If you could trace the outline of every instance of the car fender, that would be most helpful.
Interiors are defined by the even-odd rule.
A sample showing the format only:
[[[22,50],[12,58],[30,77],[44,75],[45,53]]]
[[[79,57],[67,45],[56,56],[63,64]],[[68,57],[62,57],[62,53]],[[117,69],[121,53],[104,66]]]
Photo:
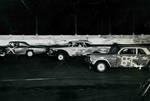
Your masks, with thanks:
[[[99,59],[93,63],[95,65],[97,62],[102,61],[106,61],[104,62],[108,63],[109,67],[111,67],[111,66],[110,62],[106,59]]]
[[[66,50],[54,50],[55,52],[55,54],[61,53],[65,53],[66,55],[70,56],[69,52]]]
[[[31,49],[27,49],[26,52],[27,54],[28,51],[32,51],[34,54],[34,50],[30,48]]]

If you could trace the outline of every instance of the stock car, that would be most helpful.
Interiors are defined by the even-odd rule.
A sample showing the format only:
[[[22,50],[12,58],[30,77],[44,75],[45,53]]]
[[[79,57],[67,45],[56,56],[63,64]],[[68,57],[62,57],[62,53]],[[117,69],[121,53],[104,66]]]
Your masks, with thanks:
[[[113,53],[109,52],[105,54],[98,53],[94,53],[87,56],[85,60],[86,60],[86,61],[89,65],[89,69],[93,69],[99,72],[103,72],[111,68],[135,68],[142,69],[144,67],[148,69],[148,68],[150,64],[150,52],[148,48],[146,47],[134,47],[131,46],[127,47],[121,47],[121,48],[116,51],[118,52]]]
[[[31,57],[35,54],[39,54],[46,53],[47,49],[43,46],[34,46],[30,45],[26,42],[22,41],[10,41],[9,44],[4,47],[1,47],[0,56],[4,57],[6,55],[28,55],[26,56]]]
[[[90,54],[94,52],[95,53],[99,52],[104,53],[108,51],[109,49],[107,48],[110,48],[106,46],[92,45],[91,44],[89,41],[85,40],[79,40],[75,41],[71,41],[67,43],[68,44],[62,46],[58,46],[50,47],[48,52],[46,53],[50,56],[56,56],[58,60],[62,61],[66,59],[67,57],[80,56],[84,56],[88,54]]]

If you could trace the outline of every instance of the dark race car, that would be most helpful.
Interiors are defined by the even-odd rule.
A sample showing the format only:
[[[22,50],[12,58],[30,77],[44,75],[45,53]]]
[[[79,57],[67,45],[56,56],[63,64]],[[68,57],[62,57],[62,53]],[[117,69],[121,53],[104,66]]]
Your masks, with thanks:
[[[1,47],[1,51],[0,56],[11,55],[28,55],[26,56],[31,57],[35,54],[39,54],[46,53],[46,47],[42,46],[34,46],[30,45],[26,42],[22,41],[11,41],[7,46],[3,47]]]

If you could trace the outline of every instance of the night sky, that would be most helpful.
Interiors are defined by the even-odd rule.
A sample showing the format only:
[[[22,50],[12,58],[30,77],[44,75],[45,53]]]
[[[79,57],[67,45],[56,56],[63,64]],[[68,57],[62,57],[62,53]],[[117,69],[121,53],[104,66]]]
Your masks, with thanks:
[[[76,33],[81,35],[112,34],[132,34],[133,32],[136,34],[149,34],[150,32],[150,0],[0,0],[0,34],[2,35],[6,35],[10,34],[15,35],[17,34],[22,35],[34,35],[37,33],[40,35],[61,35],[59,34],[67,35],[71,35]]]

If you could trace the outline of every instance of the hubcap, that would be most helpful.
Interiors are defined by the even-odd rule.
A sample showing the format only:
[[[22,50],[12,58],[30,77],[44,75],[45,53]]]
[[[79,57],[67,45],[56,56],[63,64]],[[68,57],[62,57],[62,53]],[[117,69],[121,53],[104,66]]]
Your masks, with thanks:
[[[30,57],[33,56],[33,52],[29,51],[31,52],[29,52],[26,54]]]
[[[64,58],[65,57],[61,54],[59,55],[58,56],[58,60],[63,60]]]
[[[103,72],[106,68],[105,64],[101,63],[100,62],[97,66],[97,70],[102,72],[102,70]]]

